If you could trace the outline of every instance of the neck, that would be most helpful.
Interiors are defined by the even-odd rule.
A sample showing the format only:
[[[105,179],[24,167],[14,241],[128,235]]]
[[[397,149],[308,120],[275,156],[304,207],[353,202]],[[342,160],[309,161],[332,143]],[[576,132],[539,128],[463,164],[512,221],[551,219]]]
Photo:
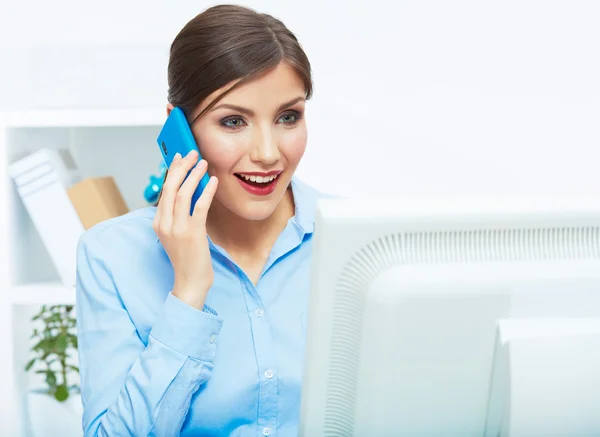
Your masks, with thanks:
[[[288,220],[294,215],[295,209],[292,191],[290,186],[286,191],[282,199],[272,214],[264,220],[247,220],[235,214],[214,199],[208,213],[206,225],[208,234],[214,243],[229,252],[263,252],[266,245],[270,249],[287,224]]]

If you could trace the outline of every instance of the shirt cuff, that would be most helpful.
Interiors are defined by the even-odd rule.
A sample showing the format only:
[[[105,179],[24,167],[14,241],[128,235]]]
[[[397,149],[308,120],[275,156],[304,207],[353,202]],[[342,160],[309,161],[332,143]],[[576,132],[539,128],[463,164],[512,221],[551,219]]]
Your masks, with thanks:
[[[190,357],[204,361],[214,361],[218,337],[224,320],[213,310],[207,306],[201,311],[181,301],[170,292],[164,303],[162,313],[158,318],[151,331],[150,335],[167,346]]]

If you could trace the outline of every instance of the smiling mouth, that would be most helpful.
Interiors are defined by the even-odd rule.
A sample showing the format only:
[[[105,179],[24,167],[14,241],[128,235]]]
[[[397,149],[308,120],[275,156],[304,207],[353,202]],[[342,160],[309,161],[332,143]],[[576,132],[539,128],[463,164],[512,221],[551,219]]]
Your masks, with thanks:
[[[245,174],[235,173],[234,175],[243,182],[256,187],[260,188],[264,188],[272,184],[278,178],[279,174],[275,174],[266,176],[246,175]]]

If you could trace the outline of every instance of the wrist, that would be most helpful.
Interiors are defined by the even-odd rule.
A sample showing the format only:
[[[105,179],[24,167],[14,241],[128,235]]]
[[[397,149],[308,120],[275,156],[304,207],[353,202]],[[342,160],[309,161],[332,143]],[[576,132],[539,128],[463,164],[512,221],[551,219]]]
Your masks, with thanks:
[[[177,298],[183,302],[199,310],[203,310],[208,290],[209,289],[204,290],[204,287],[191,287],[177,286],[177,285],[172,289],[172,294]]]

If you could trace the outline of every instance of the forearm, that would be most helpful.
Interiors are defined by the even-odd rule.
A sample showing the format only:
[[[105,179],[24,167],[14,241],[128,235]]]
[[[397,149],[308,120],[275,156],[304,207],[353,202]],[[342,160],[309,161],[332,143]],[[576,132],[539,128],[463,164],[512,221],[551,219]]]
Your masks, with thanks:
[[[96,371],[98,381],[87,385],[89,392],[93,386],[94,393],[89,393],[91,402],[84,411],[85,437],[99,436],[178,436],[190,406],[192,396],[210,377],[213,366],[216,347],[216,338],[222,322],[216,315],[194,309],[170,295],[165,303],[164,311],[150,333],[147,346],[134,361],[123,382],[123,378],[111,377],[111,371]],[[120,365],[109,361],[104,366]],[[126,343],[118,347],[127,348]],[[102,380],[106,387],[99,385]],[[115,351],[115,356],[119,356],[119,351]]]
[[[86,430],[85,436],[111,437],[118,436],[178,436],[190,406],[191,397],[210,376],[212,363],[198,360],[181,354],[151,338],[147,348],[133,366],[115,401],[93,419]]]

